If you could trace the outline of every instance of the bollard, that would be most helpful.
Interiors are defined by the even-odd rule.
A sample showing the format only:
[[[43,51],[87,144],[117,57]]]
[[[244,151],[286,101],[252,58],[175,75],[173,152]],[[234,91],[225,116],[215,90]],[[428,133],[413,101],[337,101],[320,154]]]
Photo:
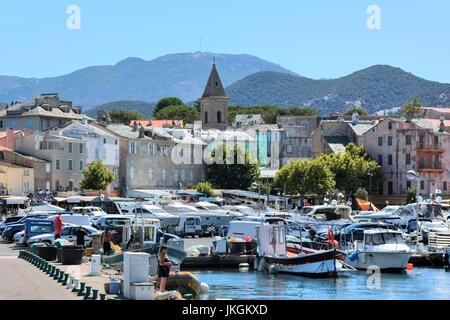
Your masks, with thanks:
[[[84,282],[80,282],[80,289],[78,291],[78,296],[83,296],[85,292],[84,293],[86,283]]]
[[[69,274],[65,273],[64,276],[62,283],[63,286],[67,286],[68,278],[69,278]]]
[[[83,299],[85,300],[89,300],[90,292],[91,294],[91,288],[93,287],[89,286],[86,286],[86,291]]]
[[[64,282],[63,281],[65,275],[65,272],[61,270],[58,278],[57,279],[58,283]]]
[[[72,288],[72,292],[78,292],[79,290],[79,279],[75,278],[73,278]]]
[[[67,285],[67,289],[72,289],[73,287],[72,288],[73,284],[74,276],[70,275],[68,277]]]
[[[60,270],[59,269],[55,267],[55,272],[53,278],[55,280],[57,280],[59,276],[60,272]]]
[[[105,293],[101,293],[100,296],[100,300],[106,300],[106,294]]]
[[[92,299],[93,300],[98,300],[98,291],[100,290],[96,289],[92,289],[93,294]]]

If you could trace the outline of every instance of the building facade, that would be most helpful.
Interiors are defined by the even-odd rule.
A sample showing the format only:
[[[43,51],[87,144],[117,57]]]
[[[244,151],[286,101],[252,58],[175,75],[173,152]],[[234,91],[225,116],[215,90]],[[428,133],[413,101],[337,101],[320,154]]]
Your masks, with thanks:
[[[4,130],[5,128],[22,129],[28,129],[34,131],[44,131],[55,126],[57,126],[72,120],[81,120],[87,117],[81,113],[81,108],[79,107],[72,106],[72,102],[60,100],[58,94],[54,93],[50,94],[43,94],[29,102],[19,103],[9,106],[5,109],[0,111],[0,130]]]
[[[6,162],[0,162],[0,189],[1,195],[23,196],[27,195],[35,189],[34,184],[34,169],[30,167],[27,167]]]

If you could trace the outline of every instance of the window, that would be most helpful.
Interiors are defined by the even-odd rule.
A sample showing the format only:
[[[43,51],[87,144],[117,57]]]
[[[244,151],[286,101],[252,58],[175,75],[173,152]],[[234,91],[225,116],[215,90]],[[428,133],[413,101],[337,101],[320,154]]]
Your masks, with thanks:
[[[421,182],[420,180],[420,188],[422,191],[425,187],[423,179]]]
[[[30,174],[30,170],[24,170],[24,176],[29,176]]]
[[[176,169],[174,169],[174,181],[177,182],[178,180],[178,170]]]
[[[153,180],[153,170],[154,169],[150,168],[148,170],[148,177],[150,181]]]
[[[134,154],[136,153],[135,142],[129,142],[129,154]]]
[[[208,113],[206,110],[204,113],[204,123],[208,123]]]
[[[148,154],[150,155],[154,155],[155,153],[155,149],[154,144],[148,144]]]
[[[104,138],[103,141],[104,144],[106,144],[106,138]]]
[[[290,136],[289,131],[285,131],[285,137],[288,138]]]
[[[1,119],[0,124],[0,128],[3,128],[3,121]]]
[[[383,156],[382,155],[378,155],[378,164],[381,165],[383,164]]]
[[[182,169],[181,174],[181,181],[183,181],[184,183],[185,179],[185,171],[186,170]]]
[[[189,181],[192,181],[190,182],[194,181],[194,176],[192,168],[189,173]]]
[[[389,195],[393,195],[393,183],[394,182],[390,181],[388,183],[388,193]]]
[[[80,143],[79,146],[79,153],[82,154],[84,149],[84,145]]]
[[[378,146],[382,146],[383,144],[383,138],[382,137],[378,137]]]
[[[411,145],[411,135],[406,135],[406,145]]]
[[[392,154],[389,154],[388,157],[388,165],[392,165]]]
[[[392,122],[389,122],[388,125],[388,129],[391,130],[392,130]]]
[[[161,156],[167,156],[168,154],[168,147],[161,147]]]
[[[222,115],[220,111],[218,111],[217,114],[217,123],[222,123]]]
[[[42,150],[43,148],[43,141],[39,141],[39,150]]]
[[[32,123],[31,119],[28,119],[27,122],[27,128],[31,128],[32,127]]]
[[[118,144],[118,140],[116,139],[115,141],[115,145],[117,145]]]
[[[406,188],[409,189],[411,189],[411,181],[408,180],[406,184]]]
[[[447,185],[447,181],[444,181],[443,184],[443,190],[447,191],[447,187],[448,189]]]
[[[79,168],[81,172],[84,168],[84,162],[85,161],[81,160],[79,162]]]
[[[292,145],[287,145],[287,153],[292,153]]]
[[[393,142],[392,136],[388,136],[388,145],[391,146]]]
[[[411,154],[407,153],[406,156],[406,165],[410,165],[411,163]]]
[[[115,160],[119,160],[119,154],[118,150],[115,150]]]
[[[383,195],[384,193],[384,186],[383,182],[381,182],[378,189],[378,193],[379,195]]]
[[[134,179],[135,175],[135,171],[134,167],[130,167],[129,172],[130,179]]]
[[[58,180],[55,181],[55,186],[56,190],[58,190],[59,192],[60,188],[60,181]]]
[[[68,144],[68,151],[69,153],[73,153],[73,144],[74,143],[70,142]]]
[[[60,169],[60,159],[56,159],[55,162],[55,168],[58,172]]]
[[[74,160],[70,159],[68,161],[68,169],[69,171],[73,170],[73,161]]]
[[[53,150],[59,150],[60,148],[60,143],[58,142],[49,142],[48,145],[48,149]]]
[[[161,175],[162,181],[166,181],[167,173],[166,169],[165,168],[161,171]]]

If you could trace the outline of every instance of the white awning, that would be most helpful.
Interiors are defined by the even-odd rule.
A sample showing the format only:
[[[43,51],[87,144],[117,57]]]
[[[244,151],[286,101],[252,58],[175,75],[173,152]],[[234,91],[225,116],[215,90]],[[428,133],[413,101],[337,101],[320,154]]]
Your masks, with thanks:
[[[20,204],[18,205],[23,204],[25,203],[25,201],[29,198],[21,197],[10,197],[5,199],[7,204],[17,204],[15,205]]]

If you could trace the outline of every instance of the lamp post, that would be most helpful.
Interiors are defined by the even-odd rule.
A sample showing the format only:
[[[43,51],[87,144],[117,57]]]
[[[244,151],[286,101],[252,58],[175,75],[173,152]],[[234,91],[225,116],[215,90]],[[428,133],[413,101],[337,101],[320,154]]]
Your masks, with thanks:
[[[370,172],[367,174],[369,177],[369,203],[371,200],[371,194],[372,182],[372,178],[373,174],[374,173]]]
[[[419,175],[413,170],[409,170],[406,175],[407,175],[407,179],[411,181],[415,179],[417,183],[416,188],[416,234],[416,249],[417,251],[419,240],[419,227],[418,223],[419,215],[419,183],[420,183],[419,179]]]

